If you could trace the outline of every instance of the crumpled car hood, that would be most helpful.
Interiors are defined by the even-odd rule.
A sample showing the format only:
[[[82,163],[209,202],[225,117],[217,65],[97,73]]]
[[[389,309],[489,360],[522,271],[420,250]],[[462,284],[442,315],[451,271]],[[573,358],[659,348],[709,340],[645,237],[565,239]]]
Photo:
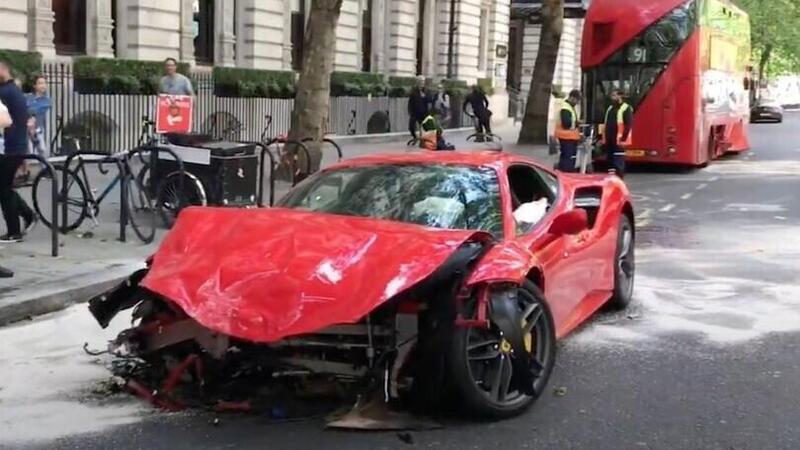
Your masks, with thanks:
[[[314,332],[332,325],[355,322],[389,299],[428,277],[455,251],[477,232],[454,230],[435,230],[414,225],[371,219],[330,215],[278,208],[251,210],[223,208],[189,208],[184,211],[154,256],[150,270],[141,285],[180,306],[190,317],[211,330],[241,339],[264,343],[274,342],[288,336]]]

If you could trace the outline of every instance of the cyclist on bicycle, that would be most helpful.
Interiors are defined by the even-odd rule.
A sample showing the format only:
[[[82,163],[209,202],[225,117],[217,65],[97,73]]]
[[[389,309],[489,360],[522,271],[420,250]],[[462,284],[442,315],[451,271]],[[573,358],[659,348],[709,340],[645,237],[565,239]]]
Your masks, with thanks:
[[[477,141],[481,142],[485,141],[484,135],[492,133],[490,123],[492,113],[489,109],[489,102],[485,94],[479,86],[473,85],[471,93],[467,95],[461,108],[466,111],[468,105],[470,105],[474,116],[476,120],[476,130],[478,134],[483,135],[478,137]]]

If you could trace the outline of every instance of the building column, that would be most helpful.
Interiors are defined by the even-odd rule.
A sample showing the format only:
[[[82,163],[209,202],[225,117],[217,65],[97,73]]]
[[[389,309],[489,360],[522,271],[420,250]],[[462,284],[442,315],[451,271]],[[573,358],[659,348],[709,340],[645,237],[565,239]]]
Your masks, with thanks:
[[[111,0],[88,0],[86,5],[87,13],[87,24],[86,37],[87,55],[102,58],[114,58],[113,39],[112,33],[114,25],[112,18],[112,4]]]
[[[283,0],[283,8],[284,22],[282,43],[281,52],[282,70],[293,70],[292,65],[292,49],[291,34],[292,22],[291,20],[293,11],[292,10],[292,0]]]
[[[235,0],[216,0],[215,4],[214,18],[215,22],[215,48],[214,53],[215,65],[230,67],[235,65],[236,34],[234,21],[235,13]]]
[[[29,50],[41,53],[44,59],[56,57],[54,42],[54,37],[53,26],[55,18],[52,8],[51,0],[28,0],[28,7],[29,13],[28,18]]]
[[[195,64],[194,45],[193,18],[193,0],[181,0],[180,7],[180,30],[179,57],[180,61],[191,64]]]
[[[437,13],[436,0],[417,0],[420,1],[425,1],[424,7],[423,18],[424,22],[423,27],[424,32],[422,42],[423,47],[422,52],[422,75],[429,77],[436,77],[436,32],[438,20]]]
[[[387,17],[386,6],[386,0],[373,0],[371,13],[372,27],[371,37],[372,39],[372,53],[371,58],[372,72],[381,73],[386,73],[386,29],[387,31],[386,22]]]
[[[291,6],[288,0],[236,0],[239,11],[236,42],[236,60],[239,67],[255,69],[272,70],[291,70],[290,14],[286,12]]]

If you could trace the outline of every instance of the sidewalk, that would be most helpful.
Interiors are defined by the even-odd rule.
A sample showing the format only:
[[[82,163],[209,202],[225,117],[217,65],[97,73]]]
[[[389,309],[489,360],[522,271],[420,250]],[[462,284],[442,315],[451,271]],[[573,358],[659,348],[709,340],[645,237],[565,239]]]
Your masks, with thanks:
[[[128,232],[127,243],[118,242],[119,228],[117,222],[119,215],[118,194],[112,192],[107,200],[101,205],[100,226],[92,230],[87,219],[78,231],[60,237],[59,258],[50,257],[50,230],[39,224],[23,243],[0,245],[0,264],[14,271],[15,277],[8,279],[0,279],[0,326],[30,317],[62,309],[74,303],[82,302],[118,283],[142,265],[146,257],[154,252],[167,231],[159,230],[155,244],[141,245],[132,231]],[[554,157],[547,155],[546,147],[520,147],[515,144],[518,128],[507,126],[497,130],[504,143],[504,151],[519,153],[533,157],[552,167]],[[405,139],[403,135],[397,142],[370,143],[342,143],[344,157],[348,158],[382,152],[406,152]],[[470,133],[450,131],[444,136],[459,149],[472,150],[487,148],[484,144],[466,143],[465,138]],[[93,187],[102,188],[113,174],[106,176],[92,174]],[[276,186],[276,200],[290,188],[285,182]],[[19,192],[30,202],[30,189],[26,187]]]

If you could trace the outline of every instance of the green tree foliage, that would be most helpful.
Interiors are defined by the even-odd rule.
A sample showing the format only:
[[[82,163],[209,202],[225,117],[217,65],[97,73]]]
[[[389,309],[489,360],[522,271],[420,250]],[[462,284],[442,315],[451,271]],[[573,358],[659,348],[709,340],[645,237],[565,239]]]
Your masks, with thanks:
[[[774,75],[800,72],[800,16],[800,3],[796,0],[736,0],[734,1],[750,15],[753,52],[760,75]]]

